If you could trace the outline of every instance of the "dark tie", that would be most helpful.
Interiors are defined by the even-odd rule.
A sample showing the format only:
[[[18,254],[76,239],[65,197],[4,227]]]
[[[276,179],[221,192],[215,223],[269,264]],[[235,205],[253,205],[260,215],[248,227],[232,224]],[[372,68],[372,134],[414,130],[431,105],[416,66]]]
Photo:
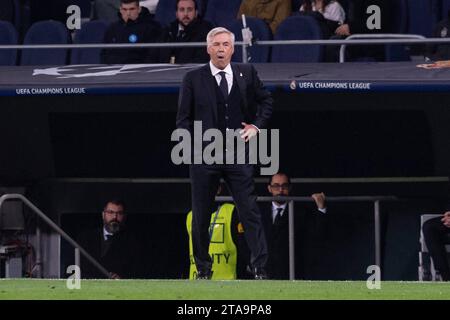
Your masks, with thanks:
[[[177,40],[181,40],[183,39],[185,35],[185,31],[183,30],[179,30],[177,37]]]
[[[107,234],[106,236],[106,240],[104,241],[102,245],[101,256],[103,257],[108,251],[111,245],[113,239],[113,235]]]
[[[223,95],[226,100],[228,97],[228,83],[226,79],[226,73],[223,71],[222,71],[218,73],[221,75],[220,88]]]
[[[281,220],[281,213],[283,210],[283,208],[277,208],[277,212],[274,220],[274,225],[279,225]]]

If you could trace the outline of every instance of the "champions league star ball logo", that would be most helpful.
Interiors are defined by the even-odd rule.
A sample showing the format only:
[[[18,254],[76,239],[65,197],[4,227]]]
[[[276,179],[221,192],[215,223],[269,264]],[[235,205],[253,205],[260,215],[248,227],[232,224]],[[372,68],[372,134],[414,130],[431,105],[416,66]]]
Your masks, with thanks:
[[[99,65],[80,65],[62,66],[39,69],[34,69],[32,76],[52,76],[61,79],[77,78],[100,77],[109,77],[122,74],[137,73],[141,72],[150,73],[162,72],[172,70],[191,69],[199,66],[195,64],[179,66],[168,64],[131,64],[129,65],[113,65],[109,66]]]

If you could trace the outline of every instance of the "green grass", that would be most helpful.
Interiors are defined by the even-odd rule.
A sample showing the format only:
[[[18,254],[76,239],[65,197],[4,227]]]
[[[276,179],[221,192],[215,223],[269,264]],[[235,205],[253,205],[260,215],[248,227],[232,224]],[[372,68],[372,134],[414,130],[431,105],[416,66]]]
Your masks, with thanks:
[[[66,280],[38,280],[22,279],[18,280],[0,279],[0,300],[9,299],[99,299],[103,300],[122,299],[130,299],[195,300],[199,299],[206,300],[245,300],[249,299],[262,300],[280,299],[284,300],[299,299],[416,299],[450,299],[450,283],[436,282],[381,282],[381,289],[368,290],[365,281],[199,281],[177,280],[81,280],[81,289],[69,290],[66,286]]]

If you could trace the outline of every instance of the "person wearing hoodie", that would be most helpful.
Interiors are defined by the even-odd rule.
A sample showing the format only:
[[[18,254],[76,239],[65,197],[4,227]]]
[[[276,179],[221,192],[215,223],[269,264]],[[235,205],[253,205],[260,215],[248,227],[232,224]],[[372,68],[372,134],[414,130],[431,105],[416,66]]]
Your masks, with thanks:
[[[159,36],[161,29],[160,25],[152,19],[152,17],[147,8],[140,7],[138,0],[121,0],[120,10],[119,12],[120,20],[110,25],[105,34],[104,43],[147,43],[156,42]],[[110,48],[102,50],[101,59],[102,63],[107,64],[131,64],[152,62],[150,57],[148,48],[143,48],[129,49],[131,48],[117,49]]]

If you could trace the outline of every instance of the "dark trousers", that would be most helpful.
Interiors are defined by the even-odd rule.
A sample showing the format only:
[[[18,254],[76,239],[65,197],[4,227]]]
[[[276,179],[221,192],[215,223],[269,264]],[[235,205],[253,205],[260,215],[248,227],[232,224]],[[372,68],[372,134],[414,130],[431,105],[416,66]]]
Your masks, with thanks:
[[[251,253],[250,262],[253,267],[265,267],[267,259],[267,246],[259,209],[257,205],[253,177],[253,166],[247,164],[235,165],[190,165],[190,171],[193,213],[192,226],[192,230],[193,252],[198,272],[207,272],[211,270],[212,264],[212,260],[208,253],[210,240],[209,229],[211,214],[217,209],[217,205],[214,200],[220,182],[220,178],[223,177],[230,191],[237,209],[239,218],[243,225],[244,229],[245,238]]]
[[[429,220],[424,223],[423,228],[423,232],[425,240],[427,246],[434,263],[435,269],[439,271],[441,275],[443,280],[450,281],[450,268],[445,247],[446,244],[450,244],[450,228],[446,227],[441,221],[441,217],[437,217]]]

